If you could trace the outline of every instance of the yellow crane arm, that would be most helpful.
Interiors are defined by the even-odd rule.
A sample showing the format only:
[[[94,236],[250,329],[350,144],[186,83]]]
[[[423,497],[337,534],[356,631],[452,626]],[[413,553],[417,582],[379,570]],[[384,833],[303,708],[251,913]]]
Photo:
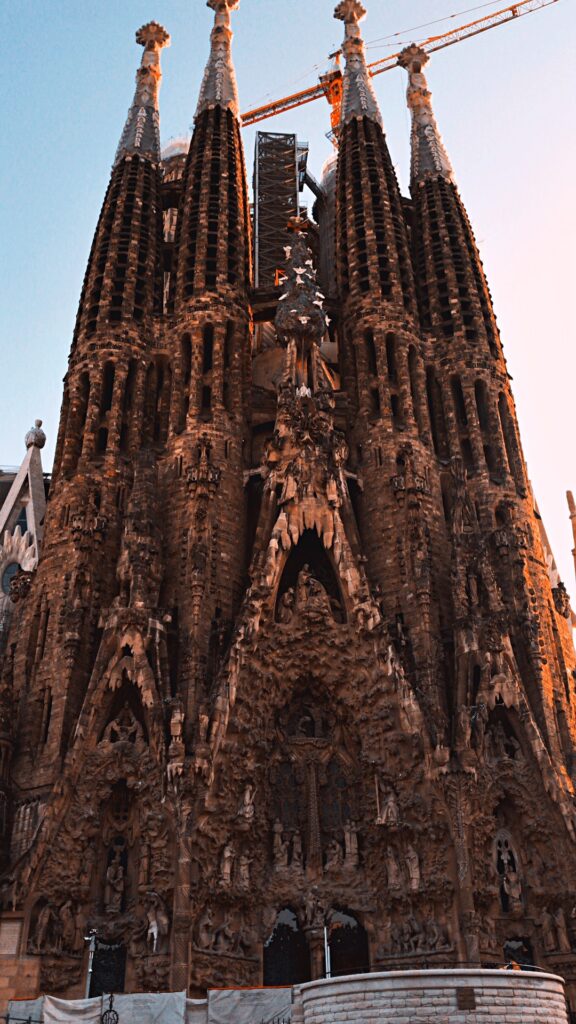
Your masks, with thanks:
[[[241,115],[242,124],[246,127],[325,96],[332,107],[331,118],[333,130],[339,125],[342,90],[342,73],[338,66],[321,77],[317,85],[250,110]],[[558,0],[519,0],[491,14],[453,29],[443,34],[432,36],[420,44],[423,49],[430,53],[452,45],[507,23],[515,19],[535,12],[558,2]],[[399,54],[395,53],[367,65],[372,76],[388,71],[397,65]]]

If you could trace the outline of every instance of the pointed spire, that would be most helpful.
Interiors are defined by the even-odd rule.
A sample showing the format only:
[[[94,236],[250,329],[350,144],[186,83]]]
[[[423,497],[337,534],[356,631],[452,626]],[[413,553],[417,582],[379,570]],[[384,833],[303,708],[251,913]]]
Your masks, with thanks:
[[[359,22],[364,18],[366,11],[360,0],[340,0],[334,12],[334,18],[345,22],[345,37],[342,48],[346,62],[343,84],[341,126],[356,118],[366,117],[382,126],[383,124],[371,78],[366,62],[365,47],[360,31]]]
[[[211,35],[211,50],[201,86],[196,115],[196,120],[202,112],[217,106],[230,110],[235,117],[239,118],[239,106],[236,79],[231,53],[232,36],[230,12],[238,8],[240,0],[207,0],[207,6],[215,11],[214,25]]]
[[[431,105],[431,95],[422,69],[429,60],[428,54],[421,48],[413,44],[402,51],[398,63],[407,70],[409,78],[407,92],[407,101],[412,117],[411,142],[412,157],[411,166],[411,183],[421,183],[428,177],[442,177],[449,181],[453,181],[453,170],[438,128]]]
[[[160,146],[158,96],[161,79],[160,54],[161,49],[170,44],[170,36],[162,26],[152,20],[136,32],[136,42],[144,47],[141,65],[136,74],[136,88],[133,102],[130,108],[115,158],[115,166],[126,154],[136,154],[146,157],[156,163],[160,163],[161,157]]]

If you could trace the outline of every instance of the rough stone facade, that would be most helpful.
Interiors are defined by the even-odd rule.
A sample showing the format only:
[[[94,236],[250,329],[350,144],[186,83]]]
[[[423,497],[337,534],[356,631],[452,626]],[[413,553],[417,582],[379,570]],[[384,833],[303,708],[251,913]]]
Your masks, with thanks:
[[[154,22],[138,32],[145,54],[91,251],[69,365],[42,554],[28,593],[14,608],[0,687],[0,782],[9,802],[2,837],[2,907],[23,925],[16,953],[39,964],[41,989],[71,997],[83,994],[88,956],[84,938],[93,929],[120,974],[100,984],[129,991],[286,984],[322,977],[326,926],[334,970],[497,965],[512,957],[564,975],[576,1001],[575,664],[569,605],[563,584],[550,582],[491,300],[474,237],[432,114],[420,50],[405,51],[414,145],[411,200],[400,195],[365,63],[358,0],[342,0],[335,13],[345,24],[346,68],[335,198],[335,234],[319,232],[320,263],[335,266],[336,294],[321,295],[303,221],[294,220],[286,237],[286,278],[281,289],[252,290],[249,210],[230,42],[232,0],[209,0],[216,13],[211,50],[188,157],[172,156],[163,173],[157,133],[159,55],[168,35]],[[252,320],[274,323],[276,343],[251,359]]]

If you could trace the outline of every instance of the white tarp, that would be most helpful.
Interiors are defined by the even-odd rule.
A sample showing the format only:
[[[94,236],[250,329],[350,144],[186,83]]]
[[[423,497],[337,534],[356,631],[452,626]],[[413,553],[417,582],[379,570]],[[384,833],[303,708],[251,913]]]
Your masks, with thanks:
[[[184,991],[177,993],[116,995],[113,1004],[122,1024],[184,1024],[186,1011],[186,996]],[[101,1015],[109,1006],[108,996],[82,1000],[67,1000],[46,996],[44,1000],[44,1024],[68,1024],[68,1022],[83,1022],[83,1024],[100,1024]]]
[[[34,1000],[11,1000],[8,1005],[8,1015],[16,1020],[26,1020],[30,1019],[37,1022],[43,1020],[43,995]]]
[[[291,1020],[291,989],[218,990],[210,991],[208,1000],[187,1000],[184,993],[115,995],[113,1005],[119,1015],[119,1024],[257,1024]],[[47,1024],[100,1024],[101,1015],[109,1006],[109,996],[80,1000],[68,1000],[48,996],[33,1000],[14,1000],[9,1003],[10,1018],[38,1021]]]
[[[258,1024],[271,1022],[279,1018],[286,1021],[291,1019],[291,988],[281,989],[222,990],[210,991],[208,995],[208,1024]]]
[[[186,1024],[208,1024],[208,1000],[198,1000],[186,999]]]

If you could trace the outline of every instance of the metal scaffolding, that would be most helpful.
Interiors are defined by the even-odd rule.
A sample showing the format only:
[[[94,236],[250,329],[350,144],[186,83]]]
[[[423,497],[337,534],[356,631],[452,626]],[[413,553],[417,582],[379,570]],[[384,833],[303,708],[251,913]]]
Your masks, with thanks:
[[[254,275],[256,288],[266,289],[274,287],[279,269],[284,265],[287,223],[290,218],[299,215],[301,211],[299,194],[303,187],[308,153],[308,143],[299,143],[295,134],[258,132],[256,136],[254,171]]]

